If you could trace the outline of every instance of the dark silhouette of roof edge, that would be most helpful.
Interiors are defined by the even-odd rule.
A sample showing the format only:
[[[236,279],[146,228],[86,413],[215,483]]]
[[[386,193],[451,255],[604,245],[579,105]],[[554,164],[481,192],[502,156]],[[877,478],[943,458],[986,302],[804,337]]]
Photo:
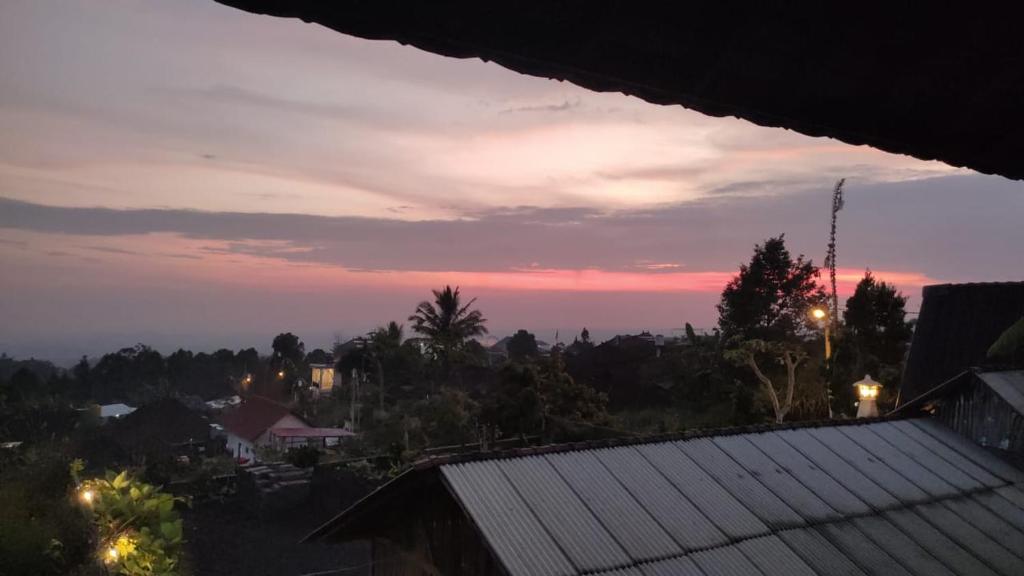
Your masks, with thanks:
[[[317,0],[216,0],[223,4],[255,13],[303,19],[360,38],[395,41],[445,56],[491,61],[519,73],[566,81],[597,92],[621,92],[659,105],[681,105],[711,116],[735,116],[763,126],[788,128],[810,136],[820,136],[1024,180],[1024,168],[1016,149],[1024,128],[1024,69],[1018,65],[1024,55],[1018,24],[1022,10],[1012,5],[975,7],[938,6],[923,10],[913,3],[854,8],[840,4],[792,5],[715,2],[698,3],[589,1],[519,3],[360,1],[327,3]]]

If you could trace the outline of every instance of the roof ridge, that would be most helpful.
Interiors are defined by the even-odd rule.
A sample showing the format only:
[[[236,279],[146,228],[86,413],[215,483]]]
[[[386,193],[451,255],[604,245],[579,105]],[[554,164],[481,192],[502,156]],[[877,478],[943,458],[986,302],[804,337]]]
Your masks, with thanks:
[[[908,415],[897,413],[870,418],[830,419],[709,428],[698,428],[671,433],[632,437],[618,437],[596,440],[542,445],[493,451],[482,451],[436,456],[429,456],[413,463],[411,469],[420,470],[433,468],[445,465],[488,460],[496,460],[546,454],[561,453],[678,441],[715,436],[728,436],[744,434],[765,433],[783,430],[861,425],[907,419],[919,416],[915,414]]]

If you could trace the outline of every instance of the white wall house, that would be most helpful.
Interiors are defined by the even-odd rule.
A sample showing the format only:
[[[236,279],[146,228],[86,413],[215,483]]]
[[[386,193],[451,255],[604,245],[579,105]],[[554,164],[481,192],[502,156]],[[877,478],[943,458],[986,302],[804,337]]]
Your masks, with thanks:
[[[221,420],[226,440],[226,448],[238,459],[244,461],[254,461],[258,459],[256,454],[257,448],[271,444],[270,432],[271,428],[309,428],[309,424],[289,411],[286,406],[259,396],[245,398],[238,408],[224,414]]]

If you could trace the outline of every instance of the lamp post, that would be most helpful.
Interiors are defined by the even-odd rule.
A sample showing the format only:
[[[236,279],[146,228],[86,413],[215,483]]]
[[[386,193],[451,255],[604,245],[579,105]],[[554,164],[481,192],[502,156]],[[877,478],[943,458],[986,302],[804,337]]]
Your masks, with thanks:
[[[855,383],[854,384],[859,400],[858,405],[857,418],[864,418],[877,417],[879,413],[877,405],[877,401],[882,385],[872,379],[870,375],[865,375],[864,379]]]
[[[812,316],[822,324],[824,332],[825,358],[826,364],[830,361],[831,355],[830,322],[828,318],[829,315],[827,310],[818,306],[811,311]]]
[[[811,316],[821,324],[824,334],[824,355],[826,375],[825,380],[825,384],[826,402],[829,420],[833,417],[831,402],[832,397],[830,388],[831,372],[831,339],[829,313],[827,309],[823,307],[817,307],[811,310]]]

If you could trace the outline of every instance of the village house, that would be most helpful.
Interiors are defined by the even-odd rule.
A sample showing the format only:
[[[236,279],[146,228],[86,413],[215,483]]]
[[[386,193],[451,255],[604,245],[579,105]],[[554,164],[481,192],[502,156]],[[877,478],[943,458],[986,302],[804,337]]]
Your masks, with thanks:
[[[238,407],[223,414],[220,422],[224,430],[226,441],[226,449],[240,461],[257,461],[256,448],[263,446],[272,444],[271,428],[298,429],[310,429],[309,424],[289,410],[287,406],[260,396],[251,396],[244,399]]]

